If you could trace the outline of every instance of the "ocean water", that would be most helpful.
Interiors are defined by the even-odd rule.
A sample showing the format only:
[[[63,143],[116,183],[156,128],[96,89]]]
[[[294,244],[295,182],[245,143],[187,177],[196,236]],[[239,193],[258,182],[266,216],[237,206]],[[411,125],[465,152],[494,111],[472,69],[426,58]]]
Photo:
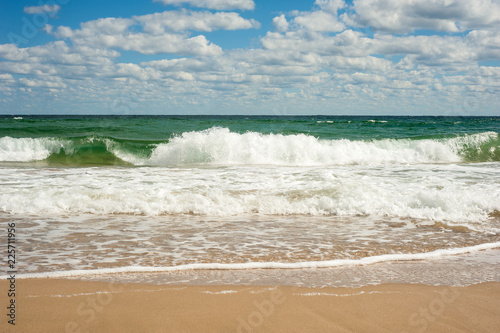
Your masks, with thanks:
[[[203,116],[0,116],[0,219],[3,224],[16,223],[17,269],[20,276],[83,276],[107,273],[160,272],[212,270],[312,269],[360,266],[382,262],[428,260],[500,248],[500,117],[371,117],[307,116],[299,117]]]

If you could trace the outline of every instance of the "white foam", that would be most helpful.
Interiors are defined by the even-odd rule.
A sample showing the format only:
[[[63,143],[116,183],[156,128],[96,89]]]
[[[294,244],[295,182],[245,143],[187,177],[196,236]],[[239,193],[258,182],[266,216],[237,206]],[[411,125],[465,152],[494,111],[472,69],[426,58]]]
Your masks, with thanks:
[[[136,214],[152,216],[171,214],[190,214],[208,216],[228,216],[242,214],[337,216],[353,216],[366,215],[424,219],[432,221],[448,221],[455,224],[461,223],[473,230],[484,231],[483,225],[489,218],[489,214],[500,209],[500,171],[495,164],[487,165],[433,165],[377,167],[358,166],[352,167],[251,167],[239,166],[219,168],[95,168],[37,169],[0,169],[0,181],[2,188],[0,195],[0,211],[15,214],[59,215],[64,214]]]
[[[395,261],[407,261],[437,259],[448,256],[464,254],[484,250],[500,248],[500,242],[496,242],[461,248],[447,249],[442,249],[430,252],[407,254],[391,254],[361,258],[356,260],[346,259],[341,259],[326,261],[285,263],[275,262],[258,262],[226,264],[220,263],[197,263],[166,267],[152,267],[134,266],[88,270],[77,270],[23,274],[17,274],[15,279],[36,278],[53,278],[95,275],[125,273],[171,272],[190,270],[233,270],[256,269],[290,269],[313,268],[329,268],[347,266],[352,266],[369,265],[379,263]],[[8,279],[10,275],[3,275],[0,279]]]
[[[203,131],[186,132],[155,148],[150,158],[140,160],[134,157],[124,156],[123,159],[135,164],[170,165],[212,164],[219,165],[286,165],[301,166],[324,165],[349,165],[358,164],[369,165],[392,164],[449,163],[463,162],[464,158],[462,154],[465,147],[478,147],[483,143],[497,138],[498,134],[494,132],[488,132],[454,138],[413,140],[407,139],[388,139],[368,141],[353,141],[345,139],[335,140],[324,140],[304,134],[291,135],[273,134],[264,134],[253,132],[249,132],[242,134],[232,132],[226,128],[214,127]]]
[[[109,294],[114,292],[108,291],[96,291],[98,292],[87,293],[67,294],[64,295],[62,294],[49,295],[48,297],[57,298],[66,298],[73,297],[86,296],[102,294]],[[26,297],[31,298],[35,298],[46,297],[48,296],[42,295],[29,295]]]
[[[25,162],[41,160],[45,159],[53,153],[59,152],[63,145],[62,141],[50,138],[14,138],[6,136],[0,138],[0,161]]]
[[[342,297],[346,297],[357,296],[365,294],[379,294],[386,293],[384,294],[393,293],[400,293],[398,292],[389,292],[373,291],[369,292],[361,291],[356,293],[342,294],[328,293],[320,292],[300,293],[296,293],[292,295],[303,296],[327,296]]]
[[[106,146],[107,150],[119,158],[134,165],[178,166],[193,165],[269,165],[292,166],[366,165],[454,163],[465,161],[466,150],[480,150],[482,144],[498,138],[498,134],[494,132],[487,132],[444,139],[423,139],[419,140],[401,139],[387,139],[366,141],[341,139],[335,140],[320,139],[306,134],[289,135],[248,132],[241,134],[233,132],[226,128],[215,127],[202,131],[186,132],[156,146],[149,157],[129,151],[112,140],[107,138],[87,137],[85,143],[103,142]],[[1,137],[0,142],[0,161],[9,161],[26,162],[46,159],[50,154],[60,152],[63,147],[67,154],[71,154],[82,143],[53,138],[23,138]],[[496,147],[491,147],[490,154],[494,155]]]
[[[212,294],[216,294],[214,295],[221,294],[227,294],[236,293],[239,291],[233,290],[223,290],[218,292],[208,291],[203,291],[203,293]]]

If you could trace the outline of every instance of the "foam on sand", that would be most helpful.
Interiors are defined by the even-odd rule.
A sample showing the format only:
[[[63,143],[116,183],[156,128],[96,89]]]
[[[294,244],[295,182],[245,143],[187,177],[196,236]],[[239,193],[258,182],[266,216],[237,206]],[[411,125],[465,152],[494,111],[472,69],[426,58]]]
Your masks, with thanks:
[[[139,273],[168,272],[192,270],[238,270],[261,269],[290,269],[313,268],[329,268],[347,266],[353,266],[368,265],[385,262],[398,261],[406,261],[435,259],[444,257],[469,253],[477,251],[500,248],[500,242],[496,242],[461,248],[449,249],[442,249],[430,252],[407,254],[392,254],[368,257],[355,260],[345,259],[341,259],[328,261],[308,262],[283,263],[275,262],[256,262],[227,264],[215,263],[198,263],[167,267],[148,267],[134,266],[88,270],[79,270],[52,272],[21,274],[16,275],[16,278],[26,279],[27,278],[55,278],[81,276],[109,274],[124,273]],[[0,279],[6,279],[10,276],[0,276]]]

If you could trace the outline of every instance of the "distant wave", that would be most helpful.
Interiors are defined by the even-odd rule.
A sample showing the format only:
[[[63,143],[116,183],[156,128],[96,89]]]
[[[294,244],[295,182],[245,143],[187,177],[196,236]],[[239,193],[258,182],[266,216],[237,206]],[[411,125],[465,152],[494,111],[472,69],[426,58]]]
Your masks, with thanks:
[[[146,142],[103,137],[90,136],[81,138],[20,138],[4,137],[0,138],[0,161],[17,162],[45,161],[55,163],[83,165],[88,164],[119,164],[169,166],[198,165],[274,165],[295,166],[340,165],[420,164],[500,161],[500,140],[497,132],[488,132],[444,138],[360,140],[349,140],[345,139],[327,140],[304,134],[285,135],[281,134],[264,134],[255,132],[237,133],[221,127],[215,127],[202,131],[185,132],[168,140],[156,142]]]

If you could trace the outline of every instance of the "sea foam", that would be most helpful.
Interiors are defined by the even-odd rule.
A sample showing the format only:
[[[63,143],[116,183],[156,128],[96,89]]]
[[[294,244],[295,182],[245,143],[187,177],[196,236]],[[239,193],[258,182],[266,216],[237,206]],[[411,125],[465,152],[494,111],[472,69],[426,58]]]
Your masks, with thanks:
[[[151,215],[190,214],[208,216],[229,216],[241,214],[339,216],[384,216],[470,223],[474,226],[488,220],[491,213],[500,210],[500,173],[494,164],[446,165],[429,165],[402,165],[380,166],[291,167],[271,166],[262,167],[244,166],[193,168],[166,168],[162,167],[116,168],[18,169],[0,168],[0,181],[2,188],[0,195],[0,211],[16,214],[128,214]]]
[[[388,139],[365,141],[354,141],[345,139],[331,140],[319,139],[313,136],[302,134],[289,135],[277,134],[264,134],[253,132],[249,132],[241,134],[233,132],[226,128],[215,127],[204,131],[186,132],[179,136],[172,138],[169,142],[158,145],[153,151],[149,160],[140,162],[136,160],[129,162],[157,165],[227,164],[232,165],[250,164],[255,165],[283,165],[302,166],[325,165],[348,165],[361,164],[366,165],[389,164],[408,164],[453,163],[462,162],[467,159],[468,150],[473,149],[480,150],[483,144],[497,139],[498,135],[494,132],[489,132],[452,138],[436,139]]]
[[[80,138],[20,138],[4,137],[0,138],[0,161],[25,162],[44,160],[53,154],[76,155],[78,161],[92,160],[104,164],[108,162],[115,164],[120,160],[133,165],[175,166],[212,165],[269,165],[292,166],[349,165],[423,164],[496,161],[500,160],[500,148],[497,132],[486,132],[447,138],[358,140],[338,139],[322,139],[306,134],[265,134],[254,132],[239,133],[231,131],[227,128],[213,127],[207,130],[186,132],[157,144],[143,144],[141,149],[130,149],[130,145],[137,147],[137,141],[129,142],[108,137],[89,136]],[[108,154],[106,160],[96,155],[104,156]],[[66,160],[74,163],[75,158]]]
[[[143,266],[131,266],[99,269],[79,270],[48,272],[19,274],[15,277],[20,279],[29,278],[51,278],[95,275],[125,273],[142,273],[175,272],[189,270],[236,270],[259,269],[293,269],[316,268],[329,268],[347,266],[358,266],[397,261],[405,261],[437,259],[449,256],[465,254],[480,251],[500,248],[500,242],[496,242],[461,248],[443,249],[430,252],[415,253],[409,254],[391,254],[367,257],[359,259],[340,259],[325,261],[284,263],[278,262],[258,262],[236,263],[227,264],[221,263],[197,263],[174,266],[163,267]],[[0,279],[7,279],[8,275],[0,276]]]
[[[53,153],[58,153],[62,147],[62,142],[56,139],[50,138],[22,138],[2,137],[0,140],[0,161],[6,161],[25,162],[43,160],[49,157]]]

